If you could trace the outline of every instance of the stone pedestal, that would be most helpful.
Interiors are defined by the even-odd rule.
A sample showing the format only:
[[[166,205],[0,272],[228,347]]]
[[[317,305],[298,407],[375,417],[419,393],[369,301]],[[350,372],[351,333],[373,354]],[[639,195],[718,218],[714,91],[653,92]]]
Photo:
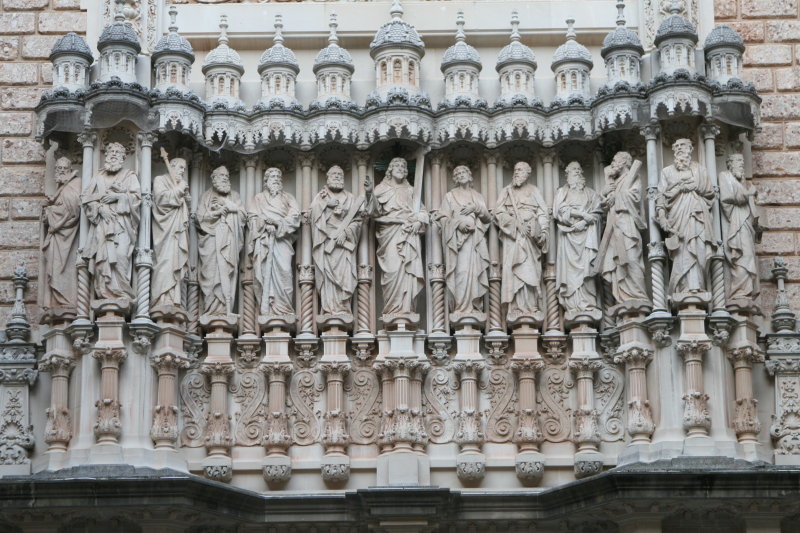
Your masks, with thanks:
[[[350,460],[347,454],[347,448],[351,442],[347,427],[346,414],[344,408],[344,378],[350,370],[350,363],[346,354],[348,336],[346,331],[338,326],[328,323],[328,329],[322,334],[323,354],[319,366],[321,370],[326,376],[327,404],[322,438],[322,442],[325,447],[325,454],[321,460],[321,474],[324,481],[331,486],[342,485],[348,481],[350,474]]]

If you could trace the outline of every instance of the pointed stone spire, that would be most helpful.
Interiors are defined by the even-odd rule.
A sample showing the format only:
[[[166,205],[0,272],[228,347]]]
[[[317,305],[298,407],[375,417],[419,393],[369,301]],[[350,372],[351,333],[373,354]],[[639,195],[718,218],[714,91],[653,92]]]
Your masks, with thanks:
[[[115,13],[114,20],[121,23],[126,22],[126,18],[123,12],[124,0],[116,0]]]
[[[338,40],[337,31],[338,25],[337,20],[337,16],[335,12],[330,13],[329,25],[330,31],[328,41],[330,45],[338,45]]]
[[[777,290],[775,300],[775,307],[771,318],[773,329],[777,332],[794,332],[796,324],[796,315],[791,309],[785,286],[785,281],[789,272],[783,257],[778,256],[774,260],[774,265],[772,269],[772,273],[777,285]]]
[[[219,46],[227,46],[229,41],[227,33],[228,25],[227,20],[227,16],[223,14],[220,17],[220,24],[219,22],[220,34],[218,40]]]
[[[566,19],[567,29],[566,38],[568,41],[572,40],[572,41],[576,40],[577,35],[574,28],[575,19],[571,18]]]
[[[176,23],[177,15],[177,9],[174,4],[170,6],[169,12],[170,20],[170,24],[169,29],[170,33],[177,33],[178,29],[177,22]]]
[[[618,26],[625,26],[626,22],[624,12],[625,5],[623,0],[617,1],[616,7],[618,12],[616,22]]]
[[[464,27],[465,23],[464,14],[463,10],[459,10],[457,14],[456,25],[457,25],[456,42],[463,42],[467,39],[464,31]]]
[[[672,0],[669,8],[670,14],[675,15],[680,15],[680,14],[682,10],[680,5],[679,0]]]
[[[520,22],[518,12],[517,10],[512,10],[511,21],[512,32],[510,36],[511,41],[517,41],[517,42],[521,40],[521,36],[519,32],[519,26]]]
[[[282,14],[276,14],[274,23],[275,33],[273,41],[277,46],[278,44],[282,45],[284,41],[282,34],[283,25],[282,20]]]
[[[404,13],[404,10],[401,5],[400,0],[393,0],[392,7],[391,5],[390,13],[394,19],[401,19]]]

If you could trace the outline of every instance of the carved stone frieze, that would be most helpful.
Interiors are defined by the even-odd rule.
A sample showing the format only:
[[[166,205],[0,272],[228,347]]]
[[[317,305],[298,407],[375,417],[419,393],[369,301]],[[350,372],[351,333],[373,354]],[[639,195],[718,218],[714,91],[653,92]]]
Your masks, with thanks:
[[[572,408],[570,402],[571,392],[575,385],[573,378],[566,364],[549,365],[541,372],[537,389],[537,404],[539,408],[540,425],[546,442],[562,442],[572,438]]]
[[[259,445],[265,429],[266,419],[266,381],[263,372],[243,362],[237,361],[236,368],[229,388],[236,404],[234,437],[237,445],[248,446]]]
[[[510,441],[514,434],[516,397],[513,372],[504,368],[490,368],[484,373],[484,379],[480,384],[480,388],[484,391],[489,403],[489,408],[485,415],[487,422],[486,437],[487,441],[501,443]]]
[[[0,465],[16,465],[29,463],[28,452],[34,445],[33,426],[27,423],[27,406],[24,401],[26,395],[26,390],[19,388],[7,388],[3,396],[4,403],[0,416]]]
[[[380,426],[380,386],[379,379],[371,369],[359,368],[351,372],[345,387],[347,398],[347,405],[349,406],[348,417],[350,424],[350,434],[354,444],[371,444],[375,443]]]
[[[210,398],[210,385],[198,368],[193,368],[187,372],[180,384],[181,410],[183,421],[183,427],[181,431],[181,445],[188,447],[204,447],[204,438]]]
[[[624,376],[617,368],[611,365],[605,365],[596,372],[594,383],[594,392],[598,415],[598,421],[601,440],[607,442],[616,442],[624,439],[625,427],[624,418]]]
[[[451,367],[433,366],[427,374],[423,386],[423,404],[426,430],[432,443],[441,444],[453,441],[455,435],[459,413],[456,396],[456,392],[460,387]]]
[[[318,372],[307,369],[302,369],[293,373],[289,389],[291,421],[293,439],[295,444],[302,445],[308,445],[318,442],[320,437],[322,412],[320,406],[321,394],[324,390],[324,386]]]

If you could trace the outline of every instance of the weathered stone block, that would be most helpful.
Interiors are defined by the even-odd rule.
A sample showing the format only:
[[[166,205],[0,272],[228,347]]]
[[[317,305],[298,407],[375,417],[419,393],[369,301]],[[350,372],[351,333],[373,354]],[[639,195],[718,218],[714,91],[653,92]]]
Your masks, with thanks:
[[[47,7],[49,0],[3,0],[3,8],[6,10],[32,10],[41,9]]]
[[[46,59],[48,58],[53,46],[60,36],[56,35],[50,36],[36,35],[34,36],[27,36],[23,38],[22,57],[28,59]]]
[[[33,85],[38,84],[39,80],[37,65],[33,63],[0,63],[0,85]]]
[[[750,21],[732,22],[725,22],[725,24],[737,31],[746,43],[757,42],[763,42],[765,39],[765,29],[764,22],[760,21]],[[771,40],[775,40],[772,37]]]
[[[28,87],[24,88],[17,87],[13,88],[5,88],[0,91],[0,106],[5,109],[33,109],[39,103],[42,92],[46,89],[40,88]]]
[[[15,198],[11,204],[10,209],[10,215],[12,219],[40,219],[42,208],[46,200],[38,198]]]
[[[796,41],[800,41],[800,22],[793,20],[784,20],[780,21],[767,21],[767,32],[771,42]]]
[[[788,17],[797,16],[797,0],[743,0],[741,13],[744,18],[771,17]]]
[[[784,141],[787,148],[800,148],[800,122],[787,122],[785,124]]]
[[[768,281],[773,280],[772,268],[774,267],[774,257],[761,257],[758,262],[759,274],[759,278],[764,281]],[[800,257],[792,256],[787,256],[783,258],[788,270],[788,279],[800,279]]]
[[[794,232],[776,231],[765,231],[762,236],[761,243],[756,245],[756,250],[758,254],[780,254],[795,253],[796,249],[795,244]]]
[[[52,7],[55,9],[80,9],[80,0],[53,0]]]
[[[35,28],[35,19],[33,13],[2,13],[0,16],[0,34],[24,34],[33,33]]]
[[[754,135],[753,144],[753,148],[760,149],[781,148],[783,145],[783,125],[776,123],[764,123],[761,130]]]
[[[718,0],[714,2],[714,13],[715,19],[735,18],[737,14],[737,0]]]
[[[757,180],[753,183],[757,190],[757,202],[761,205],[785,205],[800,204],[800,180],[784,180],[765,179],[761,180]]]
[[[0,60],[7,61],[16,59],[19,54],[19,37],[0,36]]]
[[[5,220],[9,218],[9,206],[10,198],[0,198],[0,220]]]
[[[753,153],[753,174],[756,176],[795,176],[800,175],[800,152],[761,152],[757,151]]]
[[[792,63],[792,46],[787,44],[755,44],[747,47],[744,54],[744,66],[753,65],[757,66],[774,65],[788,65]]]
[[[771,207],[765,209],[766,217],[759,222],[768,229],[800,229],[800,209],[793,207]]]
[[[8,221],[0,223],[0,247],[15,248],[33,248],[39,246],[39,227],[40,225],[38,221]]]
[[[2,163],[43,163],[45,154],[41,144],[33,139],[4,139],[2,146]]]
[[[14,273],[14,269],[20,264],[24,264],[26,268],[29,278],[37,278],[39,274],[39,254],[38,250],[10,250],[6,251],[0,250],[0,279],[11,279]]]
[[[33,124],[33,115],[28,112],[0,112],[0,135],[5,136],[11,135],[18,136],[28,135],[32,132]]]
[[[53,78],[53,65],[48,62],[40,64],[40,69],[41,79],[42,83],[52,84]]]
[[[40,167],[4,167],[0,166],[0,191],[5,195],[29,195],[44,194],[44,168]]]
[[[78,33],[86,33],[87,17],[86,13],[46,13],[39,13],[38,28],[39,33],[48,33],[63,34],[72,31]]]
[[[773,73],[773,69],[761,69],[749,68],[744,70],[742,76],[744,80],[753,83],[758,91],[770,91],[774,89]]]
[[[775,69],[775,76],[777,89],[781,91],[795,91],[800,89],[800,67],[789,67],[787,68],[781,68]]]
[[[800,119],[800,94],[764,94],[762,97],[762,103],[761,107],[762,115],[762,119],[766,120],[777,119],[775,120],[796,119]]]

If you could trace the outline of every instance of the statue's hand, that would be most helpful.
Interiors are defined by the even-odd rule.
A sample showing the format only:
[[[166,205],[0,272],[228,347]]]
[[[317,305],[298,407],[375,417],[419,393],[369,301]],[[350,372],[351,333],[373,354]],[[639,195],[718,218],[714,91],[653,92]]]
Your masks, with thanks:
[[[372,178],[369,176],[367,176],[364,181],[364,187],[367,198],[371,196],[374,189],[373,184]]]
[[[573,228],[577,231],[582,231],[586,229],[587,225],[587,224],[586,220],[580,220],[573,225]]]
[[[111,203],[118,202],[119,199],[119,195],[115,193],[105,193],[100,199],[101,202],[105,204],[109,204]]]
[[[534,243],[541,249],[545,248],[547,244],[547,235],[546,231],[543,230],[539,232],[539,233],[534,239]]]
[[[333,198],[329,198],[326,203],[327,207],[331,208],[335,208],[339,206],[339,202],[338,199]]]
[[[266,225],[265,226],[265,230],[268,235],[271,235],[275,233],[277,228],[274,225],[268,224]]]
[[[339,235],[336,239],[336,245],[341,247],[342,246],[346,243],[347,239],[347,235],[343,231],[343,233]]]
[[[471,203],[462,207],[460,210],[460,214],[463,215],[468,215],[474,213],[476,210],[476,206],[475,208],[474,204]]]
[[[459,223],[458,228],[458,230],[464,233],[468,233],[474,231],[474,225],[468,220],[463,220]]]

